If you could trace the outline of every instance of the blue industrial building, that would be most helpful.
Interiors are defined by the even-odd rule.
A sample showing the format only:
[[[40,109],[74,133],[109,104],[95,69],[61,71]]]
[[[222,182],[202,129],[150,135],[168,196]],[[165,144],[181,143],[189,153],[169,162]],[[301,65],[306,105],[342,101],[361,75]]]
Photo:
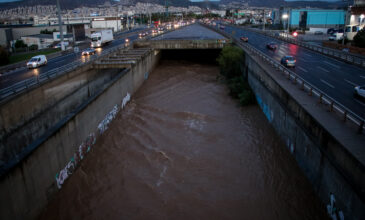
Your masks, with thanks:
[[[292,9],[291,11],[290,9],[290,14],[289,18],[291,27],[300,27],[304,28],[313,27],[324,27],[322,28],[336,27],[343,26],[345,21],[346,12],[343,10],[330,10],[308,9]]]
[[[309,8],[301,9],[292,9],[282,8],[277,11],[272,13],[274,22],[277,23],[286,24],[287,22],[283,17],[284,14],[289,14],[289,18],[290,27],[308,28],[312,27],[327,28],[338,28],[343,26],[345,21],[346,11],[344,10],[319,9],[307,9]]]

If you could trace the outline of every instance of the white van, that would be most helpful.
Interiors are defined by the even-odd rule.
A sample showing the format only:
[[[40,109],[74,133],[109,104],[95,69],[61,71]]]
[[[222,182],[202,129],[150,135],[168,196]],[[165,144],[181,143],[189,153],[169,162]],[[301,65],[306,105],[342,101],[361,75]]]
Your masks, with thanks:
[[[45,55],[40,55],[33,57],[27,62],[27,66],[30,70],[30,68],[35,68],[40,66],[45,65],[47,64],[47,60]]]

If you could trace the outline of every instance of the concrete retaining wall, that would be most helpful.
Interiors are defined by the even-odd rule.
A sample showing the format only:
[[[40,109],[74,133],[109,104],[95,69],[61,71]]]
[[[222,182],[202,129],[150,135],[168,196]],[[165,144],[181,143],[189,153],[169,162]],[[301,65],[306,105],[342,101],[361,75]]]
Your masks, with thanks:
[[[20,94],[15,98],[1,103],[0,114],[0,167],[6,163],[28,145],[38,138],[89,97],[105,86],[118,72],[117,70],[99,71],[92,70],[84,67],[57,78],[34,89],[25,93]]]
[[[65,167],[74,156],[80,144],[92,134],[98,135],[98,126],[108,113],[117,105],[122,104],[122,100],[128,94],[132,94],[140,87],[147,76],[158,63],[160,55],[160,51],[154,51],[148,55],[128,72],[119,74],[119,77],[114,78],[111,85],[89,98],[75,110],[65,117],[55,126],[49,129],[48,133],[40,138],[29,147],[30,152],[5,175],[0,180],[0,219],[34,219],[46,205],[48,201],[57,190],[57,184],[54,177]]]
[[[364,193],[365,181],[365,170],[363,165],[357,156],[349,152],[348,147],[352,145],[359,147],[365,142],[364,137],[348,129],[342,122],[335,118],[325,110],[316,105],[316,101],[295,86],[278,72],[255,57],[246,53],[246,74],[248,81],[256,96],[258,102],[264,113],[279,135],[282,138],[304,172],[313,185],[315,190],[329,210],[329,215],[336,215],[339,220],[341,215],[348,219],[364,219],[365,215]],[[340,135],[344,139],[348,139],[347,142],[339,139]],[[334,129],[341,134],[337,136],[334,133]]]
[[[159,40],[141,41],[135,42],[134,45],[136,48],[145,47],[150,47],[156,49],[222,49],[226,43],[230,43],[231,42],[227,39],[222,39],[224,40]]]

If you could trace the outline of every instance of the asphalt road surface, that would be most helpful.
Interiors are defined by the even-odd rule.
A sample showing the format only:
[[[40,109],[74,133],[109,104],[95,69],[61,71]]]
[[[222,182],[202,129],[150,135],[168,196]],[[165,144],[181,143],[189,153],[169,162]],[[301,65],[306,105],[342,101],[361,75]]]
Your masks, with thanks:
[[[282,41],[237,27],[225,26],[225,32],[233,34],[237,37],[246,36],[249,38],[248,43],[280,63],[281,58],[286,55],[291,55],[295,57],[297,61],[295,68],[290,69],[305,80],[313,85],[359,116],[365,119],[365,102],[353,96],[354,87],[358,85],[365,85],[365,69],[355,66],[309,50],[299,46]],[[270,42],[275,42],[278,46],[277,51],[268,50],[265,45]]]
[[[32,77],[34,77],[38,74],[40,75],[45,73],[48,71],[76,61],[82,62],[86,62],[88,59],[88,57],[82,57],[81,54],[81,50],[77,53],[71,53],[50,59],[47,64],[47,65],[39,67],[35,69],[20,68],[19,70],[15,70],[7,74],[0,77],[0,89],[6,88],[16,83]],[[97,48],[96,51],[97,51],[96,55],[91,56],[96,56],[100,55],[103,50],[117,46],[124,43],[125,41],[124,35],[136,32],[136,33],[128,37],[131,41],[138,39],[138,32],[146,28],[139,28],[116,35],[120,38],[114,40],[109,44],[101,48]]]

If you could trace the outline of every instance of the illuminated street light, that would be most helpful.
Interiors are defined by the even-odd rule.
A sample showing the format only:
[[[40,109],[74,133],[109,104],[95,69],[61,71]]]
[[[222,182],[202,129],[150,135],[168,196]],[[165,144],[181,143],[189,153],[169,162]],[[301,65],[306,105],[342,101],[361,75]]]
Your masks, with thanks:
[[[283,14],[282,17],[283,19],[287,19],[288,18],[288,14]]]

